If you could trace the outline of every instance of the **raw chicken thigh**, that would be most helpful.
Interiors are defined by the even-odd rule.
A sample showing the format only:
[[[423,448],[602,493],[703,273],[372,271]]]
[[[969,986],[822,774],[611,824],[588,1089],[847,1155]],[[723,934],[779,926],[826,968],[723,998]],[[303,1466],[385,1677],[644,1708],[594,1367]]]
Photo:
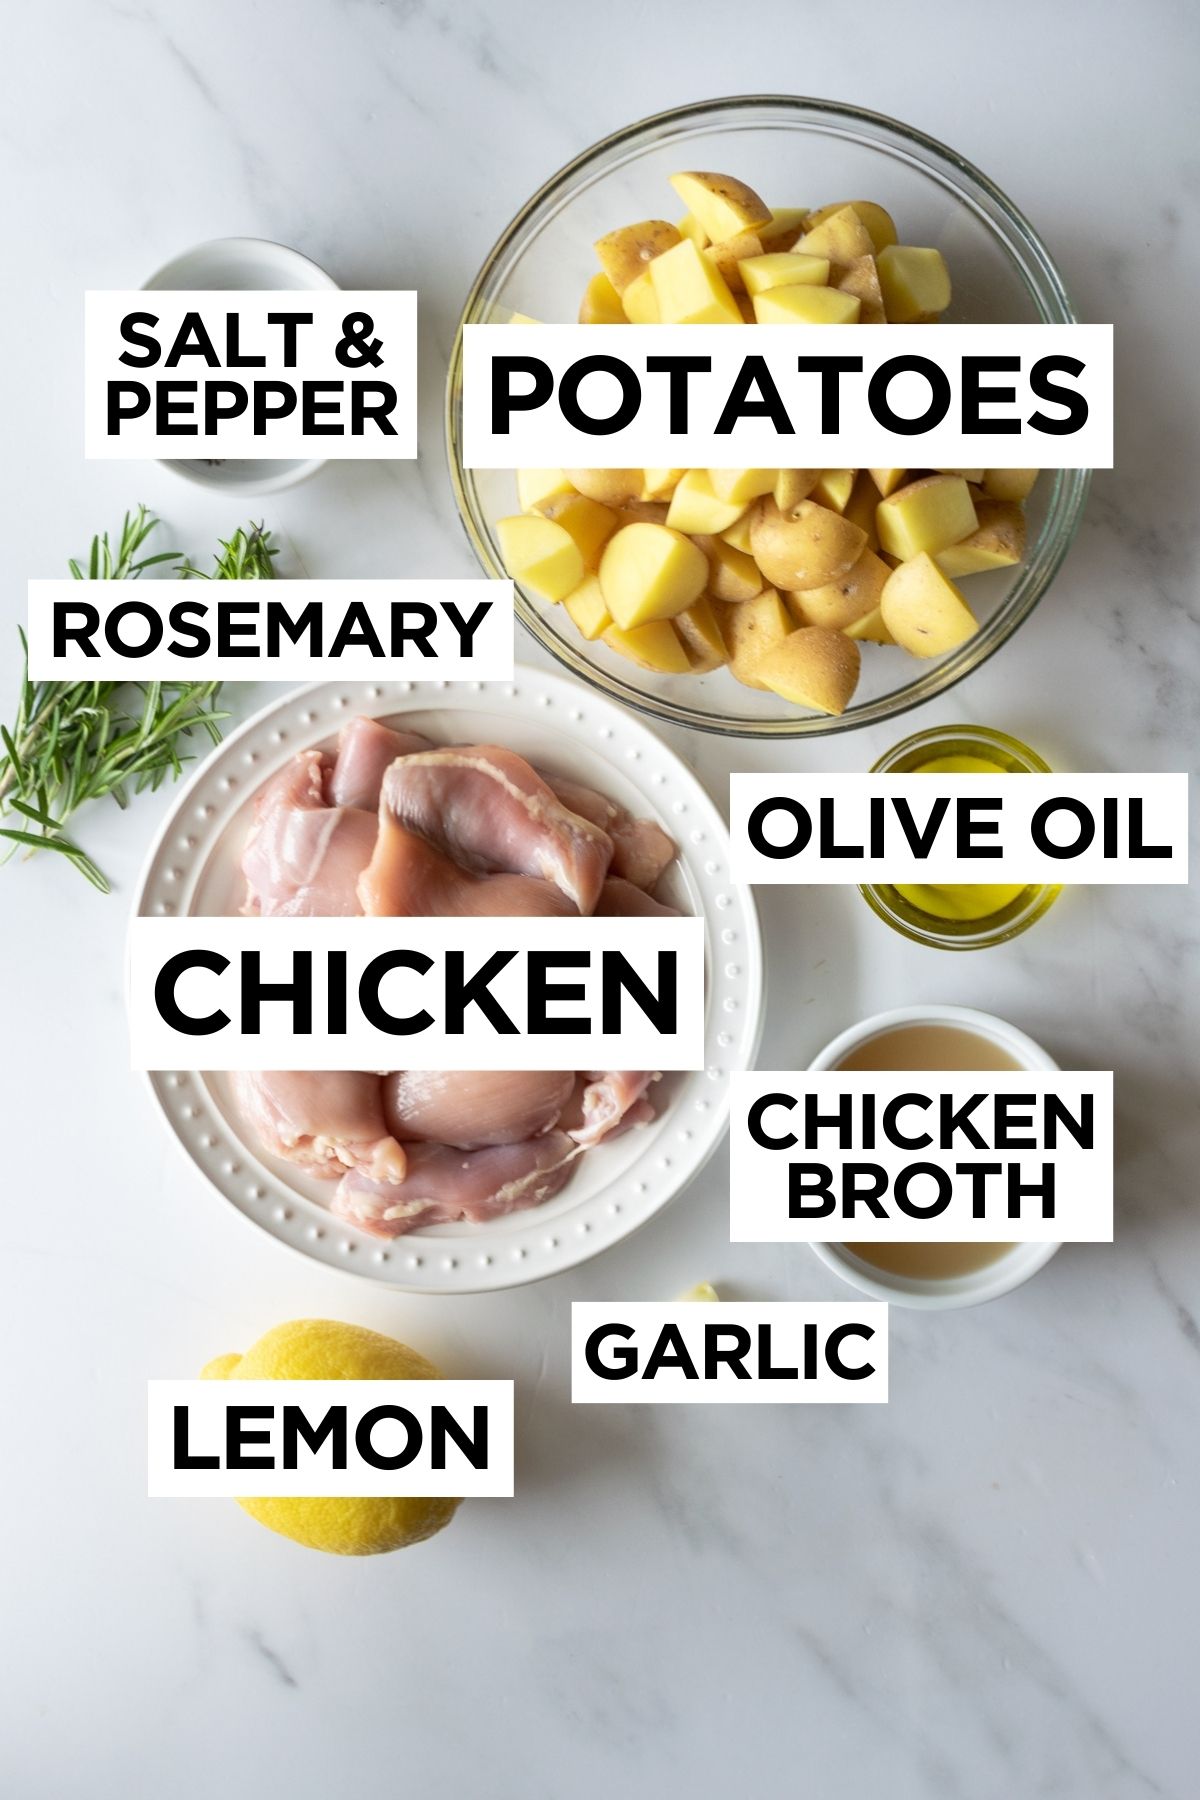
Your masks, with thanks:
[[[335,758],[314,749],[295,756],[260,792],[242,861],[247,887],[243,910],[263,916],[668,916],[676,912],[652,893],[676,853],[670,837],[653,821],[635,818],[591,788],[539,774],[518,754],[494,745],[435,747],[423,736],[360,717],[343,728]],[[235,1101],[267,1151],[319,1177],[340,1179],[331,1209],[376,1236],[392,1237],[421,1227],[458,1221],[480,1222],[545,1202],[567,1182],[577,1160],[620,1131],[652,1120],[651,1073],[522,1071],[270,1072],[234,1076]]]

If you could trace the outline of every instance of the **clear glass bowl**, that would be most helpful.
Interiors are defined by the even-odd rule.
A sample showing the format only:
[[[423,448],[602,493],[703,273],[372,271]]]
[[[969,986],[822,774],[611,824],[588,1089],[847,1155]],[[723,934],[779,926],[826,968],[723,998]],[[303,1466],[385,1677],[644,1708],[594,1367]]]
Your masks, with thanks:
[[[1005,942],[1025,931],[1050,908],[1061,892],[1061,885],[1027,885],[1002,908],[976,919],[940,918],[915,906],[893,885],[864,883],[859,890],[873,910],[900,934],[929,947],[951,950],[978,949]],[[1034,750],[1005,732],[977,725],[947,725],[918,732],[892,748],[872,767],[871,774],[914,773],[938,757],[977,757],[1009,773],[1051,773],[1049,766]]]
[[[447,387],[447,437],[452,481],[465,529],[486,573],[503,576],[495,522],[517,509],[514,474],[508,471],[464,470],[462,463],[462,326],[520,312],[550,321],[574,321],[585,284],[596,266],[591,244],[622,222],[672,211],[668,176],[683,167],[721,169],[749,182],[773,205],[818,205],[847,196],[876,199],[894,213],[903,240],[941,248],[950,267],[955,297],[948,319],[963,322],[1071,322],[1075,316],[1053,261],[1028,222],[994,184],[949,148],[892,119],[838,103],[777,95],[735,97],[673,109],[626,128],[596,144],[552,177],[508,226],[488,256],[467,299],[453,351]],[[1019,569],[973,576],[968,590],[982,628],[968,643],[937,661],[918,662],[899,649],[865,643],[859,693],[840,718],[797,711],[773,695],[744,688],[723,670],[706,676],[664,677],[641,671],[602,644],[582,640],[563,610],[517,589],[517,615],[540,643],[583,681],[659,720],[725,735],[770,738],[822,735],[890,719],[948,689],[998,649],[1033,609],[1065,557],[1081,517],[1090,478],[1087,471],[1044,473],[1029,501],[1029,554]]]

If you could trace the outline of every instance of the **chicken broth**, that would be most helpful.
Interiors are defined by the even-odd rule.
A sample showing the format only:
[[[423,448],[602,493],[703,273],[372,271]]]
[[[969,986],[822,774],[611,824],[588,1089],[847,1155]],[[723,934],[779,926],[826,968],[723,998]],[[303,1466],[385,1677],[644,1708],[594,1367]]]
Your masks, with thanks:
[[[855,1048],[836,1066],[843,1071],[871,1071],[1012,1070],[1023,1066],[991,1040],[957,1026],[919,1023],[884,1032]],[[842,1247],[863,1262],[891,1274],[922,1280],[949,1279],[975,1272],[1000,1260],[1013,1246],[1009,1243],[898,1243],[856,1242]]]

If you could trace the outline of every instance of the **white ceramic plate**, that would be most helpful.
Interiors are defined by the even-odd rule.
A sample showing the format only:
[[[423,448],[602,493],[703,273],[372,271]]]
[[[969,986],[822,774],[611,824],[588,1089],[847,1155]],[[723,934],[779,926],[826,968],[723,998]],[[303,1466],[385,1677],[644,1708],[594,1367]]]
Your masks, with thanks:
[[[241,1214],[285,1244],[316,1260],[413,1292],[460,1293],[516,1286],[577,1265],[628,1235],[680,1192],[702,1167],[725,1134],[730,1072],[752,1068],[760,1036],[763,995],[761,941],[751,891],[729,879],[729,842],[723,819],[695,777],[641,722],[599,694],[545,671],[518,667],[512,683],[320,684],[287,695],[231,734],[181,791],[152,846],[134,904],[138,915],[219,915],[236,911],[243,889],[238,865],[255,791],[298,750],[331,742],[354,713],[398,720],[441,741],[496,741],[552,772],[593,786],[637,814],[657,818],[679,844],[673,902],[707,920],[706,1069],[656,1083],[657,1119],[589,1152],[564,1190],[541,1207],[485,1223],[435,1227],[384,1244],[337,1219],[326,1208],[332,1187],[264,1154],[243,1127],[220,1074],[156,1073],[148,1078],[166,1122],[192,1162]]]

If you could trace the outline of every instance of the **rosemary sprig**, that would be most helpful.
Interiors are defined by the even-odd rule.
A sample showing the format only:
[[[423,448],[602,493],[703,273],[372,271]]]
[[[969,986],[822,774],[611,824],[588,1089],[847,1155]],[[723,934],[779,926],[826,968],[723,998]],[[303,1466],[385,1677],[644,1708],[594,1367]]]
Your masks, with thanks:
[[[67,820],[85,802],[109,796],[124,808],[131,796],[176,779],[195,752],[190,743],[196,732],[216,745],[227,713],[216,708],[220,682],[32,682],[29,677],[27,641],[21,630],[24,665],[16,717],[10,727],[0,724],[0,814],[15,814],[23,823],[0,828],[0,838],[29,852],[48,849],[60,854],[102,892],[111,891],[102,871],[64,829]],[[86,570],[73,559],[68,566],[76,579],[136,579],[154,565],[176,564],[179,577],[210,579],[271,579],[276,550],[262,524],[237,531],[222,545],[211,572],[200,571],[177,552],[138,555],[158,522],[142,506],[126,516],[114,546],[107,534],[93,539]]]

